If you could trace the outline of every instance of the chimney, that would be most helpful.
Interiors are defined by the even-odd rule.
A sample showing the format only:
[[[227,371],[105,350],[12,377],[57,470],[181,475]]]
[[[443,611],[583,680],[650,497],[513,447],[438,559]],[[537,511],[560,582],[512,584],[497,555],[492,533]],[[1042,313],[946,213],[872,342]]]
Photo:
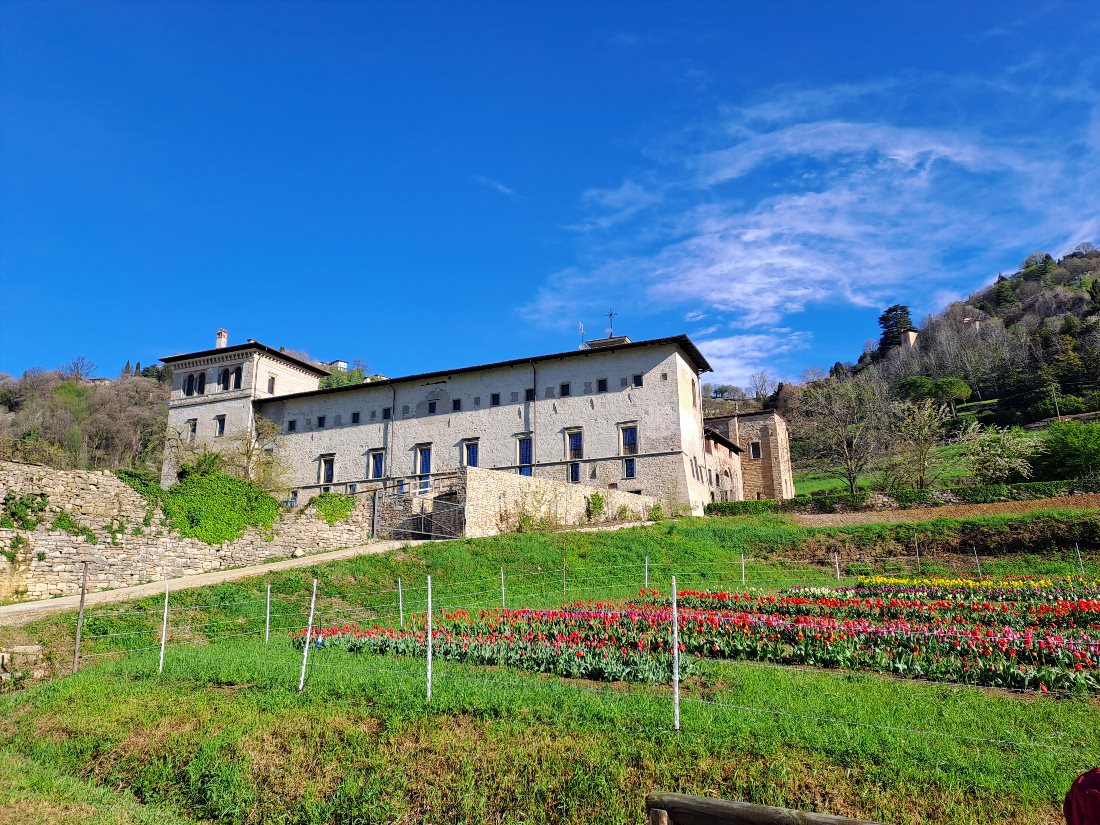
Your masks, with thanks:
[[[216,333],[216,348],[220,349],[226,347],[228,343],[228,331],[224,329],[218,329]]]

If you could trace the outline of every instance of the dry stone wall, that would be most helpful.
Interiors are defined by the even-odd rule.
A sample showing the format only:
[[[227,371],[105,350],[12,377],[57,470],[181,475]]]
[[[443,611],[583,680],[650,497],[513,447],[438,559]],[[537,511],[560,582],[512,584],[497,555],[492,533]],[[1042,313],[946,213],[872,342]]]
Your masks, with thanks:
[[[624,507],[628,519],[645,519],[654,505],[662,503],[656,497],[498,471],[469,467],[464,469],[465,531],[467,536],[487,536],[516,531],[527,525],[534,528],[549,528],[588,524],[586,498],[598,492],[604,499],[604,515],[597,520],[615,519]]]
[[[369,540],[371,531],[371,500],[361,495],[348,519],[328,526],[312,507],[282,514],[269,535],[250,528],[238,540],[215,546],[173,533],[163,521],[159,510],[153,510],[148,524],[144,523],[149,510],[144,498],[109,472],[64,471],[0,461],[0,499],[9,490],[21,496],[40,492],[49,495],[47,508],[34,531],[0,527],[0,600],[33,599],[79,594],[84,562],[88,562],[88,590],[103,590],[253,564],[273,559],[363,544]],[[63,510],[94,534],[95,539],[49,529],[50,522]]]

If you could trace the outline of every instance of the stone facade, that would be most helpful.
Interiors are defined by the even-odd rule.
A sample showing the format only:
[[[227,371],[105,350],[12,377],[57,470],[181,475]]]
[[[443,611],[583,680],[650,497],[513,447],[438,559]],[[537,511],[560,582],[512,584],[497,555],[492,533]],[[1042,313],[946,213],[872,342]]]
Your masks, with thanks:
[[[707,418],[706,426],[726,437],[741,449],[740,461],[743,480],[743,499],[767,499],[782,500],[794,498],[794,486],[790,455],[787,422],[774,410],[765,411]]]
[[[242,389],[208,391],[203,399],[185,395],[186,369],[205,366],[216,379],[226,357],[241,359],[247,354],[239,347],[168,358],[177,376],[169,412],[172,427],[197,419],[196,442],[218,447],[213,424],[201,424],[225,415],[225,439],[250,430],[257,413],[276,423],[281,431],[274,455],[291,473],[286,482],[297,498],[317,488],[356,493],[370,484],[452,473],[467,465],[653,496],[699,512],[712,497],[705,470],[699,373],[710,369],[686,335],[634,343],[624,338],[591,343],[590,349],[321,390],[311,388],[266,396],[248,389],[255,368],[264,372],[271,350],[252,343],[260,366],[244,369]],[[175,468],[166,461],[161,483],[173,482]]]

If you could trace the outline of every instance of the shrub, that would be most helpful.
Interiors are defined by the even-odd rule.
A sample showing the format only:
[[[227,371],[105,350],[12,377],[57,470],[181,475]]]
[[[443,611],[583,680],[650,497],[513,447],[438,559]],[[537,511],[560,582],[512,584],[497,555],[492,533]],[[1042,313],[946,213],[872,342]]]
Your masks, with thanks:
[[[323,492],[310,500],[307,506],[315,509],[323,520],[329,525],[333,525],[339,521],[346,520],[354,509],[356,504],[356,498],[351,495],[329,492]]]
[[[631,512],[624,504],[618,510],[616,514],[616,519],[620,521],[626,521],[631,519],[633,514]]]
[[[585,498],[586,517],[590,521],[600,518],[604,514],[605,508],[605,498],[598,492],[594,492]]]
[[[33,493],[23,496],[17,496],[13,491],[9,491],[4,495],[0,517],[0,527],[16,527],[21,529],[32,530],[40,523],[36,516],[44,511],[48,502],[48,495],[41,493]]]
[[[659,521],[665,519],[664,511],[659,503],[656,503],[649,508],[647,515],[648,520],[653,521]]]
[[[1054,423],[1046,430],[1043,452],[1033,459],[1034,476],[1039,479],[1062,479],[1083,477],[1100,468],[1100,422],[1090,423],[1064,421]]]
[[[97,538],[94,532],[86,526],[79,523],[67,512],[61,511],[55,518],[50,526],[52,530],[65,532],[75,536],[84,536],[89,544],[93,544],[97,543]]]
[[[734,516],[773,513],[777,511],[778,507],[775,501],[768,499],[760,499],[756,500],[750,500],[723,502],[713,502],[706,505],[705,511],[706,515],[723,516]]]
[[[905,489],[893,491],[892,495],[899,507],[906,508],[923,504],[931,504],[934,500],[931,490]]]
[[[219,472],[207,473],[192,472],[181,481],[161,495],[163,510],[171,526],[181,535],[195,538],[210,544],[219,544],[239,538],[248,526],[270,530],[280,512],[279,502],[270,494],[253,484]]]

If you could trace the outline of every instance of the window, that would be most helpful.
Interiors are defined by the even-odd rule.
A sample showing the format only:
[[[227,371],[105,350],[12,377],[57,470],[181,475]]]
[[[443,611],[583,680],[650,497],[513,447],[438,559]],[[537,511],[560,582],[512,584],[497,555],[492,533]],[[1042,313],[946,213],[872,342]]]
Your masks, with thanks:
[[[490,406],[500,406],[501,402],[501,398],[500,393],[492,393],[490,397]]]
[[[316,421],[316,427],[319,429],[324,428],[326,424],[326,416],[317,416]]]
[[[430,487],[431,459],[431,445],[426,445],[417,448],[417,463],[420,476],[419,486],[420,492],[427,493]]]
[[[457,412],[461,411],[462,407],[462,402],[460,398],[455,398],[457,399],[452,399],[452,411]]]
[[[346,491],[349,494],[353,494],[357,492],[357,483],[348,483]]]
[[[195,389],[195,378],[194,374],[189,374],[184,382],[183,391],[185,396],[190,396],[194,395]]]
[[[437,410],[437,402],[431,400],[428,404],[428,414],[435,414]]]
[[[351,424],[360,424],[360,412],[356,411],[351,414]]]
[[[219,388],[223,391],[229,391],[231,384],[231,371],[227,368],[223,368],[219,373]]]
[[[629,380],[625,377],[624,377],[620,379],[621,381],[620,387],[625,388],[628,386]]]
[[[627,455],[636,455],[638,451],[637,444],[637,426],[625,426],[621,428],[622,440],[622,454]]]
[[[269,375],[268,380],[267,392],[274,395],[275,391],[276,376],[272,375]]]
[[[605,378],[600,378],[597,382],[597,391],[602,393],[608,391],[608,380]]]
[[[576,460],[583,458],[583,432],[579,430],[567,431],[568,453],[568,458]]]
[[[531,437],[522,437],[517,440],[519,474],[527,476],[532,476],[533,452],[533,443]]]
[[[335,457],[332,455],[321,457],[321,484],[331,484],[334,479],[334,469]]]
[[[239,366],[234,370],[233,377],[233,388],[238,390],[242,388],[243,374],[243,368]]]
[[[693,406],[698,408],[698,395],[697,384],[696,379],[692,379]]]
[[[298,490],[294,490],[290,492],[290,496],[287,503],[290,508],[296,507],[298,500]]]
[[[554,398],[554,387],[546,387],[544,391],[544,398]]]
[[[527,388],[525,391],[525,401],[530,402],[535,401],[535,388]]]
[[[287,421],[287,432],[295,432],[297,429],[297,421],[294,419],[292,419]]]
[[[380,479],[384,477],[384,452],[380,451],[375,451],[370,454],[370,478],[375,479]]]
[[[749,446],[749,453],[750,459],[761,459],[761,445],[759,441],[752,441]]]
[[[624,477],[628,479],[632,479],[636,478],[636,459],[632,458],[628,458],[623,461],[624,467]]]
[[[634,387],[639,388],[643,386],[643,374],[634,374],[632,379]]]
[[[197,419],[188,419],[186,422],[186,440],[191,443],[195,440],[197,432]]]
[[[377,416],[377,411],[375,410],[371,410],[370,413],[369,417],[371,421],[375,420]]]
[[[569,397],[571,394],[571,387],[569,383],[562,383],[559,388],[560,392],[560,397]]]
[[[225,433],[225,415],[221,415],[214,418],[214,437],[222,437]]]
[[[389,406],[382,409],[382,420],[389,420],[392,414],[392,410]]]
[[[580,462],[573,462],[568,465],[568,479],[570,483],[580,483]]]
[[[205,372],[198,374],[196,386],[196,393],[199,395],[203,395],[205,393],[206,381],[206,377]]]
[[[471,441],[464,444],[464,453],[465,451],[464,461],[465,465],[471,467],[477,467],[479,456],[479,444],[475,441]]]

